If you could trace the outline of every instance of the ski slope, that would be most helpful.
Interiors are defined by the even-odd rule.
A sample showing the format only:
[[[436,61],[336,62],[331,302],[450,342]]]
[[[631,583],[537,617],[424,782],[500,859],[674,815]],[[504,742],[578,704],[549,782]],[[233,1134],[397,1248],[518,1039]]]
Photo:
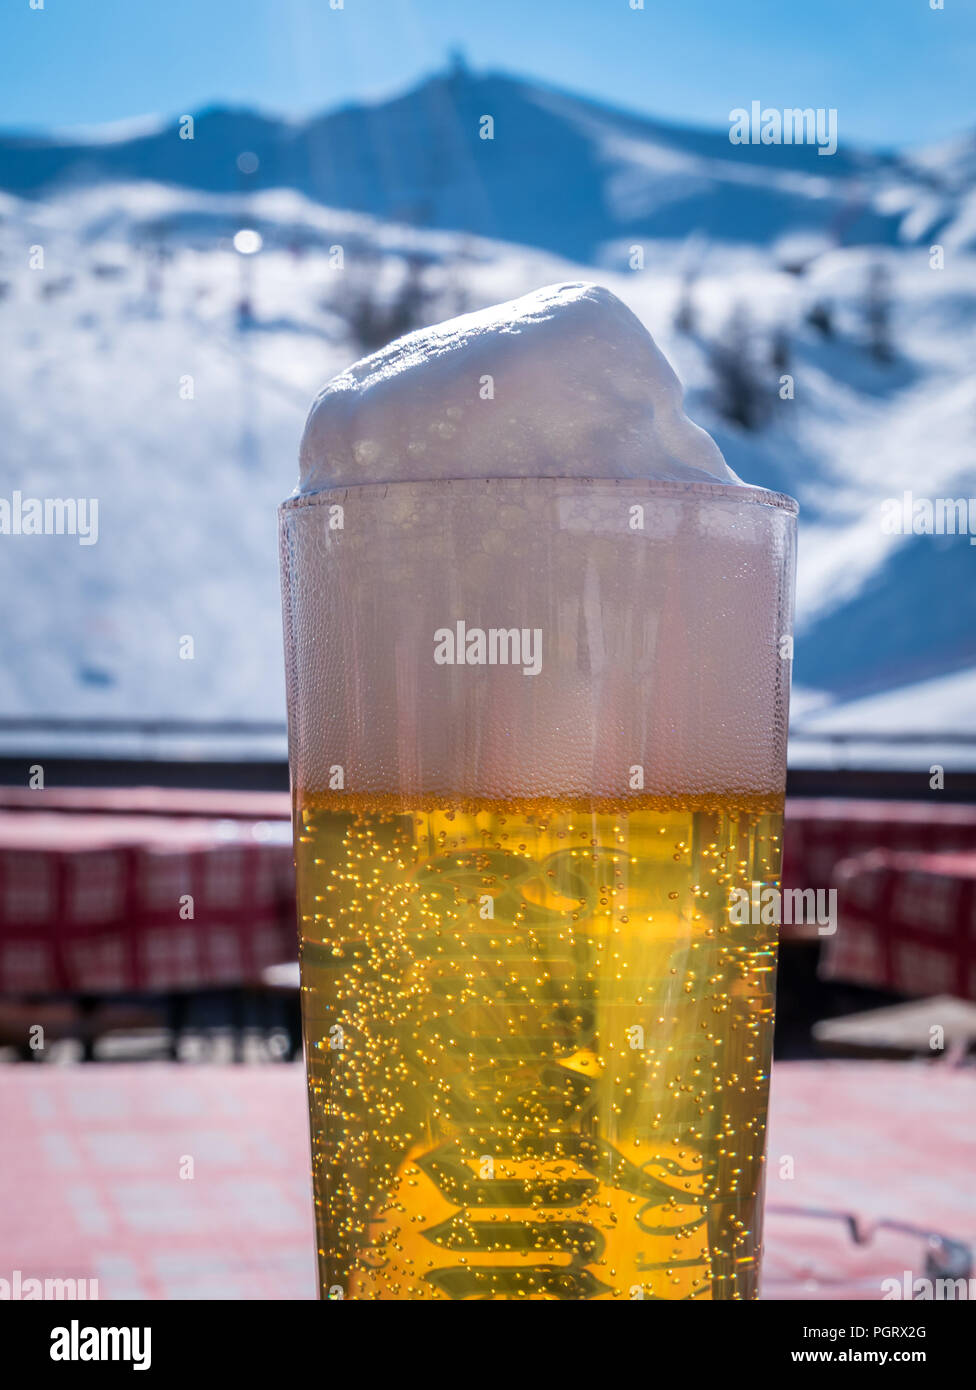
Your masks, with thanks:
[[[0,196],[0,332],[8,349],[0,384],[0,494],[98,498],[99,540],[87,548],[69,536],[0,536],[0,710],[8,714],[279,719],[283,708],[275,508],[295,483],[297,445],[310,399],[325,379],[361,353],[342,306],[356,276],[382,303],[410,261],[420,265],[430,319],[485,305],[561,279],[599,279],[629,304],[650,329],[686,384],[689,414],[712,432],[740,477],[792,493],[802,503],[796,673],[798,718],[826,730],[890,727],[976,732],[971,674],[976,667],[976,551],[967,538],[886,535],[880,522],[883,500],[908,489],[925,496],[967,496],[976,484],[976,390],[970,363],[976,313],[976,256],[959,245],[935,271],[923,243],[831,247],[822,239],[805,274],[788,273],[774,245],[663,237],[646,243],[643,269],[631,271],[608,239],[594,266],[533,246],[329,208],[293,188],[223,193],[150,182],[96,182],[34,197]],[[735,345],[758,385],[764,408],[760,427],[745,431],[719,414],[714,354],[736,310],[747,317]],[[889,273],[894,361],[878,364],[867,351],[864,286],[878,263]],[[794,396],[782,400],[770,350],[776,332],[786,339]],[[628,134],[593,117],[587,134],[619,162]],[[673,321],[690,267],[695,271],[693,329],[679,334]],[[259,229],[264,248],[250,259],[236,253],[231,238],[243,226]],[[825,340],[806,319],[818,301],[831,305],[836,337]],[[708,181],[708,153],[671,151]],[[30,268],[31,247],[44,247],[44,269]],[[652,178],[671,177],[661,155]]]

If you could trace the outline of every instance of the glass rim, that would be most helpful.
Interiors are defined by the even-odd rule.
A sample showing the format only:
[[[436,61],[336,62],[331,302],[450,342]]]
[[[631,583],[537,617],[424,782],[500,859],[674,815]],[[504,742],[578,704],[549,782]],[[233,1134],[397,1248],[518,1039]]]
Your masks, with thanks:
[[[310,493],[295,493],[279,504],[279,514],[286,514],[307,507],[334,503],[351,495],[370,497],[385,496],[390,490],[447,488],[464,492],[502,490],[530,483],[546,485],[568,484],[582,490],[613,488],[639,491],[646,496],[705,498],[718,501],[740,501],[766,506],[797,517],[799,510],[799,503],[787,494],[753,485],[738,483],[588,476],[572,477],[560,475],[531,475],[525,476],[484,476],[461,478],[406,479],[381,482],[348,483],[318,489]]]

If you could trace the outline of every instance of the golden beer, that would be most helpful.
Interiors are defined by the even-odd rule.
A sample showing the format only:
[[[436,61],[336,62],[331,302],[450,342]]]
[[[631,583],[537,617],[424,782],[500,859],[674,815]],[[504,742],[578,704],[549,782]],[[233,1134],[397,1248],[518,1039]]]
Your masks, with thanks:
[[[730,921],[729,891],[779,882],[781,799],[462,801],[455,805],[333,793],[299,801],[296,814],[297,873],[319,1268],[323,1297],[382,1300],[482,1300],[745,1299],[757,1297],[766,1095],[772,1044],[776,927]]]

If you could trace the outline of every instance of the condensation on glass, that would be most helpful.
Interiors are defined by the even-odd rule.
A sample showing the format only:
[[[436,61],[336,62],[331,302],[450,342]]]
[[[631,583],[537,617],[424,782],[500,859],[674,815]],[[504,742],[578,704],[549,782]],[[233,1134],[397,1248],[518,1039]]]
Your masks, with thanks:
[[[748,486],[548,478],[370,484],[295,498],[281,508],[282,570],[304,1014],[321,1293],[334,1299],[752,1299],[758,1292],[765,1117],[773,1019],[776,928],[730,918],[730,891],[776,884],[779,876],[792,627],[795,503]]]

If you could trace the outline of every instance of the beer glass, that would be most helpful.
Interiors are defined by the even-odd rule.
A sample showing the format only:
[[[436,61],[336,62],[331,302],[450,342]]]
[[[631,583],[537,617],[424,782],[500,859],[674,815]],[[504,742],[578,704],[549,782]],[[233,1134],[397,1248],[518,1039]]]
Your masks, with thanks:
[[[758,1295],[766,1104],[773,1029],[776,927],[730,912],[732,899],[778,883],[789,692],[796,504],[784,496],[741,485],[605,479],[503,478],[359,485],[292,498],[281,507],[282,576],[303,1003],[321,1296],[338,1300],[743,1299]]]

